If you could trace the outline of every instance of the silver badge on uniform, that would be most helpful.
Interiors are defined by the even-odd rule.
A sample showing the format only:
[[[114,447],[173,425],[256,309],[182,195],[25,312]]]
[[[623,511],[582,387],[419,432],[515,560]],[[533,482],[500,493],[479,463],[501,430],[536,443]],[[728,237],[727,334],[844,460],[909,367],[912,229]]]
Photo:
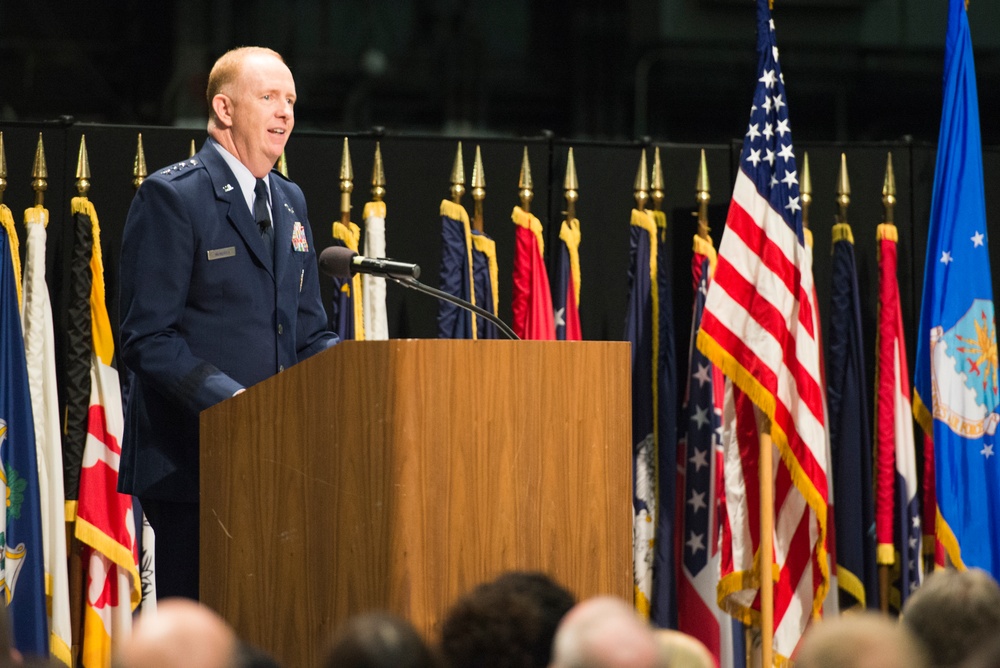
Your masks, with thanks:
[[[207,257],[209,261],[235,256],[236,252],[235,246],[232,246],[224,248],[216,249],[207,251]]]

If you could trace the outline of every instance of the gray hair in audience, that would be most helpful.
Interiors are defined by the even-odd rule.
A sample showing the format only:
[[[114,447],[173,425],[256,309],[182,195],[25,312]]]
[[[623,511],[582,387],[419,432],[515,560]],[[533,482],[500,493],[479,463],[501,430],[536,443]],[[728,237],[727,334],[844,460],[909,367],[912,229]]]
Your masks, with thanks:
[[[948,668],[958,666],[987,642],[996,637],[1000,626],[1000,588],[990,575],[979,569],[961,571],[947,569],[932,573],[920,588],[905,603],[902,613],[902,622],[924,645],[930,659],[930,664],[936,668]]]
[[[807,632],[794,662],[795,668],[922,668],[928,664],[921,644],[905,627],[883,615],[873,612],[860,612],[825,619],[813,625]]]
[[[565,616],[555,636],[551,668],[655,668],[658,664],[658,649],[651,627],[637,615],[633,608],[620,599],[605,596],[589,599],[578,604]]]

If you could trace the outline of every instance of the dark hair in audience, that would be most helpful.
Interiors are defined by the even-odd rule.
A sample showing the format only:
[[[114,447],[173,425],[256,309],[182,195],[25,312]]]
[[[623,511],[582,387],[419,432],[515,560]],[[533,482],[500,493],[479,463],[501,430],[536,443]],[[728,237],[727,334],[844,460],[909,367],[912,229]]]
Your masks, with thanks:
[[[931,665],[940,668],[956,667],[996,636],[1000,623],[1000,588],[990,575],[979,569],[959,571],[949,569],[934,572],[905,604],[902,613],[902,622],[923,644],[930,658]]]
[[[328,648],[322,664],[323,668],[435,668],[437,664],[434,656],[416,629],[407,621],[389,613],[378,612],[360,615],[352,618],[339,628]]]
[[[459,599],[446,615],[442,627],[441,652],[445,663],[451,668],[545,668],[551,660],[552,641],[560,621],[576,602],[570,592],[543,573],[514,571],[503,574],[491,582],[481,584]]]
[[[280,668],[281,664],[275,659],[267,653],[253,645],[242,641],[239,641],[235,650],[232,663],[233,668]]]
[[[961,665],[962,668],[994,668],[1000,665],[1000,635],[982,645],[978,650],[972,653]]]

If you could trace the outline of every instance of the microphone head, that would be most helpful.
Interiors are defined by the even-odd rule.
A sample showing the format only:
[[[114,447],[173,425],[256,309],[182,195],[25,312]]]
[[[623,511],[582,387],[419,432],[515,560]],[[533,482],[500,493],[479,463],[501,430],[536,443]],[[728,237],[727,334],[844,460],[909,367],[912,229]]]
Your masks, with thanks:
[[[348,248],[340,246],[332,246],[325,249],[321,252],[318,260],[320,270],[325,274],[331,277],[341,279],[350,279],[352,275],[351,267],[353,258],[359,255]]]

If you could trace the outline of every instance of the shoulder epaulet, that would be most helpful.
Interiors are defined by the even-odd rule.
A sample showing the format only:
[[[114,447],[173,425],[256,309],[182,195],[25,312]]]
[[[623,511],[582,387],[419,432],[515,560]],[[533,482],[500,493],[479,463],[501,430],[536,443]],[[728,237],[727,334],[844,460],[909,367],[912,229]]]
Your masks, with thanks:
[[[161,176],[171,179],[189,171],[196,167],[202,166],[201,161],[195,158],[190,158],[190,159],[182,161],[161,169],[157,173]]]

